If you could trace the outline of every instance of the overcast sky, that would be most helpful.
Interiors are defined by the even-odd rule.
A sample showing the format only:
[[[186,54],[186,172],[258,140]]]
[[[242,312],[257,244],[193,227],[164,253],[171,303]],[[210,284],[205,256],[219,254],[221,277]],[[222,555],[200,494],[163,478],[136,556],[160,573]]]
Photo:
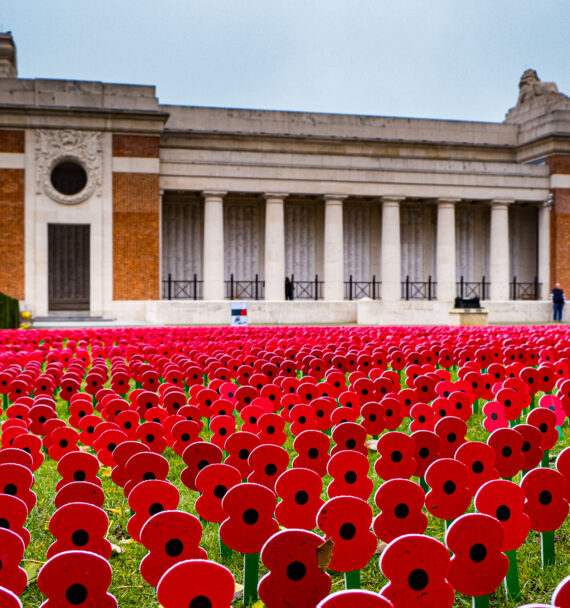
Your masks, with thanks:
[[[502,122],[506,111],[516,103],[519,77],[526,68],[535,68],[542,80],[557,82],[560,90],[570,95],[570,0],[284,0],[1,0],[0,31],[12,31],[17,45],[19,77],[72,79],[155,85],[161,104],[273,109]]]

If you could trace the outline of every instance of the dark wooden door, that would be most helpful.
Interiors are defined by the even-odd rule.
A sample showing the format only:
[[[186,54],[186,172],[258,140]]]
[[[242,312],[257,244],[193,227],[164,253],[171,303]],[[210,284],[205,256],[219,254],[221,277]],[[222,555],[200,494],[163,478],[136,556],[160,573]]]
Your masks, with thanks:
[[[90,306],[90,225],[63,224],[48,224],[48,270],[49,296],[48,305],[50,311],[76,311],[89,310]]]

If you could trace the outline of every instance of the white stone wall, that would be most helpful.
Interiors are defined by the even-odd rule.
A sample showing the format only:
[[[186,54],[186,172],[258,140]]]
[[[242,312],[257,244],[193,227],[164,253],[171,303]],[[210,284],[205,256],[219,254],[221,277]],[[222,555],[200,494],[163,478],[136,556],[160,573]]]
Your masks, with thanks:
[[[404,281],[407,275],[411,281],[427,281],[430,275],[436,281],[435,262],[435,247],[437,210],[435,205],[421,203],[419,204],[402,204],[400,209],[401,235],[401,280]]]
[[[456,210],[456,280],[460,281],[462,275],[465,282],[481,282],[483,275],[488,282],[490,274],[489,252],[490,215],[488,206],[483,203],[475,204],[458,204]]]
[[[284,210],[285,218],[285,272],[286,276],[294,275],[295,281],[312,281],[322,267],[323,228],[322,203],[314,201],[286,201]]]
[[[537,276],[538,248],[537,240],[538,232],[538,208],[534,205],[515,205],[509,207],[510,261],[510,271],[509,280],[516,276],[518,282],[533,282]]]
[[[229,280],[232,272],[236,281],[253,281],[257,272],[261,281],[264,275],[263,260],[264,234],[263,230],[265,213],[265,203],[254,200],[236,200],[226,196],[224,204],[224,279]]]
[[[167,195],[163,197],[162,212],[162,279],[166,280],[170,272],[173,280],[191,280],[196,272],[198,280],[202,280],[203,224],[203,201],[197,197],[189,195]]]

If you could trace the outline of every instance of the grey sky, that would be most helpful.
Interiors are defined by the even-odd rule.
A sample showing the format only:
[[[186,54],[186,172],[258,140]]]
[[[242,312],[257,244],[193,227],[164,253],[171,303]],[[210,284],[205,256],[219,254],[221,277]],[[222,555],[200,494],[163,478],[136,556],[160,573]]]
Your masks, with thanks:
[[[570,1],[562,0],[230,0],[3,0],[0,12],[0,29],[13,32],[18,48],[19,77],[93,80],[156,85],[161,103],[190,105],[256,108],[491,121],[500,121],[517,99],[519,78],[526,67],[535,68],[542,80],[555,81],[561,91],[570,94]]]

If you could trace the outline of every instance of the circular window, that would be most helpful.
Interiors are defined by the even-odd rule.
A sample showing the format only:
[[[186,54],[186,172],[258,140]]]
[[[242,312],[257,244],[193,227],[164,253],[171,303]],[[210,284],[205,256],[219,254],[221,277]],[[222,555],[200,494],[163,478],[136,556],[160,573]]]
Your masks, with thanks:
[[[51,183],[55,190],[61,194],[68,196],[76,195],[84,189],[87,183],[87,175],[85,170],[79,163],[71,161],[66,161],[57,164],[52,171],[51,176]]]

